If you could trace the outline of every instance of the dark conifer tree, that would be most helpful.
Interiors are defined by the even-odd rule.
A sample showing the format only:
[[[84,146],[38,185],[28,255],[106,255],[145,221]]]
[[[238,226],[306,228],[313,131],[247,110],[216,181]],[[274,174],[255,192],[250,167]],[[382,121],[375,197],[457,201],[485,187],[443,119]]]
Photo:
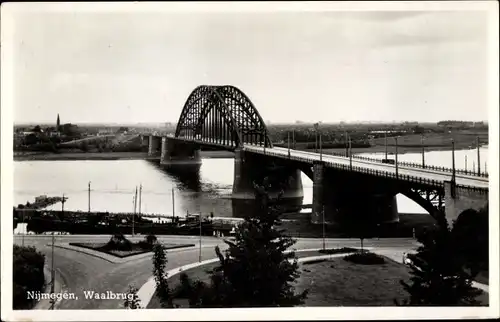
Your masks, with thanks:
[[[401,281],[404,288],[410,295],[409,300],[405,301],[402,305],[441,306],[453,306],[476,305],[478,304],[476,297],[482,292],[472,287],[471,276],[464,271],[462,261],[460,256],[458,256],[448,224],[442,214],[442,219],[439,220],[438,228],[427,232],[418,237],[418,240],[421,244],[416,254],[409,254],[408,257],[412,261],[410,282]]]
[[[290,307],[302,304],[307,294],[306,290],[299,294],[295,293],[293,283],[299,275],[298,265],[294,252],[284,253],[296,242],[279,229],[281,209],[278,205],[282,192],[274,199],[269,196],[270,183],[266,179],[262,185],[255,185],[256,195],[256,208],[252,216],[248,216],[237,228],[234,241],[226,241],[229,247],[223,255],[217,246],[216,251],[221,263],[212,273],[209,287],[197,281],[194,286],[185,285],[186,289],[194,290],[197,296],[190,296],[191,306],[204,307]]]

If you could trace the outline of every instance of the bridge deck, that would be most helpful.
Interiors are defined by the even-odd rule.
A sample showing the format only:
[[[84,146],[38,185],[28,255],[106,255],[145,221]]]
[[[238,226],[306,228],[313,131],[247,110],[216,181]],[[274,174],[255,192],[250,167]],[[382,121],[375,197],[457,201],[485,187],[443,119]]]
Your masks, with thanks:
[[[279,147],[267,148],[260,146],[248,144],[243,144],[243,150],[250,152],[269,155],[285,159],[291,159],[312,164],[317,161],[323,161],[327,166],[334,167],[349,167],[351,162],[348,157],[336,156],[323,153],[321,157],[319,153],[290,149],[290,156],[288,156],[288,149]],[[398,164],[398,177],[408,176],[420,180],[440,182],[451,181],[453,174],[449,171],[442,171],[435,169],[412,167]],[[393,177],[396,177],[396,165],[383,163],[379,161],[364,160],[356,158],[352,158],[352,166],[359,169],[364,172],[381,172]],[[455,175],[457,185],[467,186],[484,189],[489,189],[489,178],[471,174],[465,174],[457,171]],[[223,142],[215,140],[208,141],[206,138],[200,139],[188,139],[181,137],[176,138],[177,139],[194,142],[199,144],[217,146],[223,146]],[[175,137],[168,135],[169,139]]]
[[[451,180],[452,176],[451,172],[446,172],[428,169],[424,169],[412,168],[398,165],[398,172],[399,176],[409,176],[429,180],[440,181],[442,182]],[[373,161],[352,159],[352,166],[374,171],[380,171],[395,175],[396,173],[396,165],[380,163]],[[482,188],[488,188],[489,184],[489,178],[456,173],[456,184]],[[244,145],[244,149],[251,152],[275,156],[282,158],[288,158],[288,149],[277,147],[264,149],[263,147],[248,145]],[[294,150],[290,149],[290,159],[311,163],[315,161],[320,161],[320,154],[312,152]],[[322,161],[328,165],[339,165],[350,166],[350,159],[346,157],[335,156],[326,154],[322,154]]]

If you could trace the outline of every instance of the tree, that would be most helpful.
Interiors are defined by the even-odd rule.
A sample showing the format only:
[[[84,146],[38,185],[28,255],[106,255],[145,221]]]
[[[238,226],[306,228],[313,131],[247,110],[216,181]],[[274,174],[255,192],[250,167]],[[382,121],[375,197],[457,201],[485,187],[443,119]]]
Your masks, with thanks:
[[[141,309],[140,300],[137,293],[138,289],[132,286],[129,286],[129,289],[126,295],[127,295],[124,303],[124,307],[130,309]]]
[[[164,246],[160,243],[156,243],[153,248],[153,274],[155,279],[156,285],[156,289],[157,295],[160,301],[162,308],[169,308],[173,307],[172,299],[170,289],[167,281],[168,275],[167,277],[166,266],[167,261],[166,254],[166,250]]]
[[[229,247],[224,254],[216,246],[216,253],[219,258],[219,265],[211,274],[211,280],[208,286],[201,282],[196,282],[190,287],[197,296],[190,296],[190,305],[200,307],[289,307],[302,304],[307,294],[307,290],[296,295],[292,284],[299,275],[298,264],[294,252],[286,253],[284,252],[296,242],[277,227],[281,224],[280,217],[283,211],[278,205],[282,191],[277,199],[271,199],[269,195],[270,186],[269,180],[265,180],[262,186],[255,185],[256,195],[256,208],[251,216],[247,216],[241,224],[237,227],[234,242],[226,241]]]
[[[483,270],[488,270],[489,258],[489,247],[488,206],[478,211],[470,209],[460,214],[453,226],[452,233],[453,242],[459,256],[462,261],[464,268],[468,271],[473,279]]]
[[[13,250],[13,305],[14,309],[26,309],[31,307],[35,303],[27,297],[27,292],[38,292],[42,291],[45,283],[44,271],[43,270],[45,262],[45,256],[33,247],[26,247],[14,245]]]
[[[475,298],[482,292],[472,287],[471,282],[471,276],[464,271],[461,259],[458,255],[456,247],[454,247],[450,230],[443,214],[442,218],[439,222],[437,229],[426,232],[418,237],[418,240],[421,244],[416,254],[408,254],[408,258],[412,261],[410,283],[401,280],[401,283],[410,296],[409,300],[404,302],[405,305],[440,306],[452,306],[475,305],[479,304]]]

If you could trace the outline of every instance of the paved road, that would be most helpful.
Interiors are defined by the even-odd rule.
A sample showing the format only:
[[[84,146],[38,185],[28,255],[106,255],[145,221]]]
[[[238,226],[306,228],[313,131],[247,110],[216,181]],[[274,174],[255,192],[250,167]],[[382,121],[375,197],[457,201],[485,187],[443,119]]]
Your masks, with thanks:
[[[112,263],[104,259],[80,252],[54,247],[54,253],[55,267],[62,280],[61,282],[63,291],[75,293],[79,300],[62,300],[55,308],[60,309],[117,309],[123,307],[123,300],[90,300],[84,298],[83,290],[94,291],[99,293],[109,291],[116,293],[126,292],[130,284],[140,288],[152,274],[152,255],[135,259],[122,263]],[[389,253],[398,258],[402,252],[415,248],[415,242],[410,239],[378,239],[364,241],[365,247],[376,247]],[[168,255],[167,270],[198,261],[199,257],[199,247],[180,249],[170,251]],[[51,263],[51,236],[39,235],[35,236],[25,236],[25,245],[34,245],[45,254],[47,263]],[[220,239],[213,237],[203,237],[202,242],[202,260],[215,258],[214,246],[219,245],[223,250],[227,245]],[[103,242],[109,240],[109,236],[104,235],[96,236],[72,236],[65,235],[56,237],[56,244],[63,244],[71,242],[82,242],[86,241]],[[178,244],[189,243],[198,245],[199,237],[191,236],[157,236],[161,242]],[[326,239],[326,246],[330,248],[347,246],[359,247],[359,239]],[[305,239],[298,239],[294,249],[301,249],[322,248],[322,239]],[[14,243],[21,243],[20,236],[14,236]],[[129,239],[136,241],[141,240],[143,236]]]
[[[451,180],[451,172],[417,168],[398,165],[398,171],[399,175],[406,175],[423,179],[443,182]],[[379,171],[395,174],[396,170],[395,165],[386,164],[379,162],[366,160],[352,159],[352,166],[357,167],[364,168],[368,170]],[[456,184],[482,188],[489,188],[489,179],[486,177],[481,177],[473,175],[467,175],[460,173],[456,173]],[[243,149],[250,152],[262,154],[274,155],[281,158],[289,158],[288,153],[289,149],[280,147],[266,148],[256,145],[248,144],[244,144]],[[315,161],[320,161],[320,154],[315,152],[296,150],[290,149],[290,158],[312,164]],[[321,160],[326,163],[330,162],[341,165],[349,166],[351,162],[349,158],[345,157],[323,154]],[[204,144],[225,147],[225,141],[216,139],[212,142],[208,142],[204,140],[200,140],[181,138],[176,138],[180,140],[189,141]],[[166,135],[170,138],[174,138],[174,135]]]
[[[406,175],[429,180],[442,181],[442,182],[451,180],[451,172],[446,172],[427,169],[422,169],[400,166],[398,168],[399,175]],[[489,182],[488,178],[456,173],[456,183],[460,185],[465,185],[483,188],[489,188]],[[373,161],[354,159],[352,161],[353,167],[359,167],[374,170],[382,171],[395,174],[395,165],[386,164]],[[320,160],[320,154],[312,152],[295,150],[290,150],[290,155],[295,158],[303,159],[311,162]],[[331,162],[344,165],[349,166],[350,162],[349,158],[323,154],[322,158],[323,162]],[[277,147],[272,148],[265,148],[266,154],[274,154],[279,157],[288,158],[288,149]],[[245,145],[244,149],[249,151],[264,154],[264,148],[262,147],[250,145]]]

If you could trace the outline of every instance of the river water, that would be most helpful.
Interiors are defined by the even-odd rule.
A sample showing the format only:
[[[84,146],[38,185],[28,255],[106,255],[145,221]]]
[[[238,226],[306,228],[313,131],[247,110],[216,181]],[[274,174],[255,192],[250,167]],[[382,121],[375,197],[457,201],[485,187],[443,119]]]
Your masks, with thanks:
[[[142,184],[141,205],[141,213],[160,214],[183,216],[187,213],[212,213],[219,217],[238,217],[238,210],[232,202],[231,197],[234,169],[234,159],[203,159],[199,176],[179,175],[168,173],[155,164],[145,160],[75,161],[22,161],[14,162],[14,205],[34,201],[35,197],[40,195],[57,196],[66,195],[68,199],[64,206],[66,210],[80,210],[87,211],[89,203],[88,184],[90,180],[90,210],[116,212],[133,212],[134,208],[133,200],[136,186]],[[426,152],[425,158],[426,164],[451,167],[452,162],[451,151]],[[465,168],[465,158],[467,155],[467,168],[471,171],[473,162],[477,163],[477,149],[455,151],[456,168]],[[402,195],[398,195],[398,208],[400,213],[426,213],[424,209]],[[303,174],[302,179],[304,191],[303,204],[312,204],[312,181]],[[422,162],[421,154],[415,153],[399,155],[399,161]],[[483,146],[480,150],[482,172],[487,167],[488,148]],[[371,157],[383,158],[385,154],[362,154]],[[61,203],[48,207],[48,209],[61,209]]]

